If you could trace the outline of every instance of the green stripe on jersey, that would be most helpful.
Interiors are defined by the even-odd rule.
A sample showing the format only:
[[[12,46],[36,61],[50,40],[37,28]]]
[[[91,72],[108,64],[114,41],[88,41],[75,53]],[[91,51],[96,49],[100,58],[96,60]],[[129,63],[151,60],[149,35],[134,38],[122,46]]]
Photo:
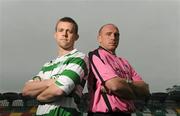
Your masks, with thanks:
[[[58,107],[54,109],[52,109],[48,114],[38,115],[35,116],[82,116],[82,113],[78,112],[76,109],[72,108]]]
[[[63,84],[57,81],[54,82],[59,86],[65,86]]]
[[[65,55],[68,56],[68,57],[73,55],[79,51],[76,51],[73,53]]]
[[[40,70],[44,72],[42,73],[49,71],[53,70],[53,69],[57,68],[60,63],[60,62],[57,63],[49,66],[45,66]]]
[[[87,66],[84,60],[79,57],[71,57],[67,59],[63,64],[67,64],[65,65],[72,63],[74,63],[78,65],[82,68],[84,72],[84,76],[86,76],[88,72]]]
[[[75,85],[80,83],[80,76],[75,72],[71,70],[65,70],[59,75],[64,75],[68,77],[73,80],[73,81],[75,84]]]

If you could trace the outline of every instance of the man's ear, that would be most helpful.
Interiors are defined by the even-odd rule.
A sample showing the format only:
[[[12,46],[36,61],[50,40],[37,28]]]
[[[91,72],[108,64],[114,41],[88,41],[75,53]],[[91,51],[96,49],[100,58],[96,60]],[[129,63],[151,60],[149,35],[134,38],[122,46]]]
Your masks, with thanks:
[[[101,35],[98,35],[97,38],[99,43],[101,43]]]
[[[76,34],[76,40],[78,40],[79,36],[80,35]]]

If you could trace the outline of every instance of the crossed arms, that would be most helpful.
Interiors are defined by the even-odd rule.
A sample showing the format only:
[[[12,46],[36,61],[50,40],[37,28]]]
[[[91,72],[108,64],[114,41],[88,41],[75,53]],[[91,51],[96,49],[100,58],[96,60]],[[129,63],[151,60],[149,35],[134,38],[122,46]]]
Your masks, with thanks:
[[[35,80],[31,81],[33,80],[26,82],[26,83],[23,89],[23,92],[22,92],[24,96],[27,96],[36,97],[37,100],[43,102],[48,102],[52,101],[57,97],[59,97],[65,95],[65,93],[62,89],[58,88],[56,84],[55,83],[55,79],[48,79],[44,80],[41,80],[43,81],[37,80]]]
[[[149,95],[149,91],[148,84],[147,84],[143,81],[134,81],[130,84],[127,83],[126,80],[119,77],[115,77],[111,79],[106,81],[105,84],[106,88],[111,92],[109,93],[112,93],[121,98],[126,99],[140,99]]]
[[[109,94],[113,94],[121,98],[129,100],[127,99],[139,99],[145,97],[149,95],[149,89],[148,84],[146,84],[129,64],[129,69],[131,73],[131,74],[129,73],[130,78],[132,79],[132,83],[131,84],[127,83],[126,77],[123,77],[123,75],[121,75],[122,77],[117,76],[116,72],[115,71],[112,67],[106,60],[105,57],[103,62],[101,58],[100,58],[95,55],[94,55],[91,60],[92,64],[94,64],[96,68],[100,74],[103,78],[104,82],[105,80],[105,85],[104,85],[107,90]],[[99,77],[97,77],[97,80],[99,80]],[[92,69],[94,69],[93,66]],[[128,65],[128,62],[127,63]]]

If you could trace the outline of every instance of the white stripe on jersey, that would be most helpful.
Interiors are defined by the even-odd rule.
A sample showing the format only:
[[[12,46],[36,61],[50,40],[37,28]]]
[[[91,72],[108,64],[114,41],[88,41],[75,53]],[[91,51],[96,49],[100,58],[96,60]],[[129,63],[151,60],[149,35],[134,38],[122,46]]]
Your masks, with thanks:
[[[81,67],[80,65],[72,63],[73,64],[68,64],[68,67],[67,65],[66,69],[71,70],[75,72],[79,75],[79,77],[83,77],[84,75],[84,71]],[[77,73],[77,72],[78,72],[79,73]]]
[[[63,86],[57,86],[60,88],[64,91],[67,95],[70,94],[73,89],[74,89],[75,85],[73,81],[73,80],[68,77],[64,75],[62,75],[58,77],[57,80],[59,83],[63,84]],[[71,86],[70,87],[70,85],[71,85]]]

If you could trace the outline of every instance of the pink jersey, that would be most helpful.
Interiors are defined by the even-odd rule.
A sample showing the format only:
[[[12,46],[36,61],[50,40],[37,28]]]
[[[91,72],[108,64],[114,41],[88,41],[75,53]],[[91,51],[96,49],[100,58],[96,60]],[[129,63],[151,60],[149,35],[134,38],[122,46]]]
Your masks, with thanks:
[[[101,48],[98,48],[99,57],[98,57],[95,52],[92,57],[92,61],[100,74],[104,81],[111,79],[118,76],[118,77],[132,79],[130,80],[137,81],[142,80],[141,78],[135,71],[128,62],[128,61],[124,59],[110,53],[104,49],[100,47]],[[92,95],[91,100],[90,111],[93,112],[108,112],[108,109],[100,92],[101,92],[101,81],[97,75],[93,67],[91,65],[91,67],[96,79],[97,79],[94,91],[93,93],[90,89],[90,95]],[[130,112],[134,110],[135,109],[134,104],[132,100],[127,100],[121,99],[111,94],[112,95],[107,94],[108,99],[111,105],[113,111],[115,111],[119,110],[125,112]],[[92,85],[93,81],[91,82],[89,82],[88,86],[91,88],[93,84]],[[88,77],[91,78],[91,75]],[[90,81],[92,80],[90,79],[89,79]]]

